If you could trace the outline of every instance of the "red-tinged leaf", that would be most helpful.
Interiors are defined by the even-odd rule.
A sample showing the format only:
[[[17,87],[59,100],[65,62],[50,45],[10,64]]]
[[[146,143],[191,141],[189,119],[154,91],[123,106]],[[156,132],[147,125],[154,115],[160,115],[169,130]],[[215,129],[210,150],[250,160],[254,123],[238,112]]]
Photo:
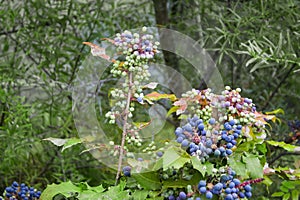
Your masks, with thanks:
[[[106,60],[110,61],[110,56],[106,55],[105,50],[106,49],[98,46],[98,45],[88,42],[83,42],[83,44],[90,46],[92,55],[95,56],[101,57]],[[115,62],[115,60],[112,60],[112,62]]]
[[[267,121],[272,120],[274,122],[275,122],[277,118],[276,117],[275,115],[267,115],[262,113],[256,112],[255,113],[255,117],[257,121],[261,121],[262,123],[267,124]]]
[[[109,38],[103,38],[100,40],[105,40],[113,44],[115,44],[115,41]]]
[[[177,111],[176,112],[177,115],[179,115],[183,113],[184,113],[187,108],[188,105],[186,99],[182,98],[178,101],[174,102],[174,105],[178,107]]]
[[[152,101],[156,101],[162,99],[171,99],[169,100],[174,101],[176,100],[176,96],[173,94],[161,94],[157,92],[153,92],[149,94],[148,93],[145,97],[144,95],[144,99],[147,99]]]

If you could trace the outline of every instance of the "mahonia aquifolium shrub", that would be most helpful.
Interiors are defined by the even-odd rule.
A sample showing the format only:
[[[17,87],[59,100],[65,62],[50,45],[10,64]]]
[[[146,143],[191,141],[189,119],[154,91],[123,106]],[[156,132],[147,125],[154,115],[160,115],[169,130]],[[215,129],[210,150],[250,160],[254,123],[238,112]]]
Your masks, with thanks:
[[[39,191],[36,189],[35,188],[26,186],[27,185],[23,183],[19,184],[18,182],[14,181],[11,186],[6,187],[5,189],[4,196],[4,200],[38,200],[40,199],[41,191]],[[0,200],[2,199],[0,196]]]
[[[201,91],[194,89],[183,94],[181,98],[175,98],[172,100],[176,109],[172,110],[178,115],[183,115],[182,119],[186,119],[185,123],[181,126],[176,128],[175,133],[175,140],[181,148],[187,152],[191,159],[195,157],[199,163],[211,163],[213,174],[203,174],[197,185],[187,185],[185,191],[181,188],[165,188],[165,191],[161,194],[165,199],[174,200],[194,199],[201,200],[201,198],[210,199],[215,198],[229,200],[238,199],[251,198],[252,194],[251,184],[261,182],[262,178],[250,180],[241,180],[234,170],[228,165],[227,160],[243,142],[252,137],[256,137],[265,138],[265,123],[264,116],[257,112],[255,105],[251,99],[240,96],[241,88],[232,89],[228,85],[221,94],[216,94],[209,88]],[[129,30],[119,34],[118,33],[114,39],[110,41],[117,49],[122,58],[113,61],[113,67],[110,72],[116,77],[124,79],[121,88],[114,88],[110,90],[110,96],[114,101],[112,108],[106,113],[105,117],[110,124],[120,124],[125,123],[126,133],[126,143],[124,147],[124,156],[128,158],[134,157],[130,151],[129,146],[137,148],[142,148],[141,152],[152,155],[156,159],[163,157],[165,149],[161,148],[157,151],[155,141],[150,142],[147,147],[143,146],[144,142],[139,133],[143,127],[136,126],[134,123],[123,122],[124,113],[130,118],[132,118],[137,104],[152,104],[156,100],[171,97],[167,95],[160,98],[158,92],[154,100],[149,98],[149,94],[145,94],[144,89],[155,89],[155,84],[146,82],[150,80],[149,68],[148,63],[154,59],[155,54],[159,53],[158,47],[159,43],[152,35],[147,33],[147,28],[143,28],[141,32],[132,34]],[[190,163],[183,166],[180,170],[172,168],[162,170],[158,170],[159,175],[162,180],[178,181],[183,177],[181,173],[186,173],[188,178],[194,174],[193,167]],[[121,147],[110,141],[109,145],[114,147],[110,154],[118,157]],[[123,176],[130,177],[134,168],[127,165],[122,168]],[[127,111],[128,101],[128,96],[130,96],[130,104]],[[137,162],[143,162],[143,158],[137,158]]]

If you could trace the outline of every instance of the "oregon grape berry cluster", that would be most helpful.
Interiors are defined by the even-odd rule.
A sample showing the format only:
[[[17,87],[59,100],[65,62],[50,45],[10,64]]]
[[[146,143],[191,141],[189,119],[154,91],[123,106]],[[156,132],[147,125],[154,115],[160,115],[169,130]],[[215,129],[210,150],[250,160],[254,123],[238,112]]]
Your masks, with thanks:
[[[237,124],[234,119],[221,125],[213,118],[209,118],[207,126],[204,121],[196,116],[188,119],[188,123],[181,127],[179,127],[175,130],[176,140],[183,147],[188,147],[187,150],[190,155],[196,156],[203,161],[211,155],[218,157],[225,157],[232,154],[232,150],[235,146],[237,142],[236,140],[239,136],[240,138],[242,126]]]
[[[19,184],[18,182],[14,181],[11,186],[6,187],[5,192],[5,200],[39,200],[41,193],[41,191],[37,191],[35,188],[26,186],[27,185],[23,183]]]
[[[230,168],[229,167],[227,171],[221,168],[216,176],[209,177],[210,183],[205,180],[200,180],[197,186],[197,191],[192,192],[188,192],[180,191],[176,197],[173,190],[169,192],[170,195],[166,198],[169,200],[186,200],[184,199],[191,200],[201,200],[201,197],[205,197],[207,199],[212,199],[215,195],[225,200],[243,199],[245,198],[249,199],[252,195],[252,189],[251,184],[260,182],[264,180],[263,178],[260,178],[243,182],[240,181],[236,175],[235,171]]]

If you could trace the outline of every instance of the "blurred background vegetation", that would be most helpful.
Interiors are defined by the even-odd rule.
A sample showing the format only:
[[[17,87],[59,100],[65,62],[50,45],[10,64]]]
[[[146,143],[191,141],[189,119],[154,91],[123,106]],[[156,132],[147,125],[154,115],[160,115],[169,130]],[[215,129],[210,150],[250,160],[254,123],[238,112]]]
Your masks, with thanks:
[[[299,131],[293,120],[299,119],[300,81],[299,77],[300,69],[299,49],[300,39],[300,1],[296,0],[175,0],[142,0],[138,1],[122,0],[111,1],[97,0],[28,0],[22,1],[0,0],[0,114],[0,192],[14,180],[34,185],[42,190],[49,183],[71,180],[75,181],[88,181],[91,185],[100,184],[104,180],[113,179],[113,175],[108,168],[102,165],[89,154],[78,154],[85,148],[79,145],[62,153],[61,149],[41,139],[52,137],[68,138],[78,136],[72,117],[72,107],[71,88],[77,72],[83,61],[89,54],[89,49],[81,43],[87,41],[100,43],[101,38],[110,37],[120,31],[148,26],[165,27],[176,30],[191,37],[207,50],[217,65],[226,85],[243,88],[242,94],[253,99],[257,106],[257,110],[270,111],[281,107],[286,114],[279,114],[283,124],[274,124],[269,137],[275,140],[299,144]],[[191,77],[192,69],[185,61],[172,54],[164,52],[165,62],[187,77],[196,89],[206,88],[198,77]],[[280,165],[299,169],[299,155],[288,154],[280,149],[270,149],[268,160],[272,167]],[[273,189],[277,187],[275,182]]]

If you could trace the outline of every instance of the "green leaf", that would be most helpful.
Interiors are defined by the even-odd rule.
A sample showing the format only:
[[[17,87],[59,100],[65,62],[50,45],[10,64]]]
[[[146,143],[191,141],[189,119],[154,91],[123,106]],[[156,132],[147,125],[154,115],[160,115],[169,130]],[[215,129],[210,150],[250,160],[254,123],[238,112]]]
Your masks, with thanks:
[[[293,190],[291,194],[292,194],[292,200],[298,200],[299,198],[299,192],[297,190]]]
[[[148,172],[144,173],[137,173],[132,175],[132,178],[136,180],[141,186],[142,188],[152,190],[156,190],[161,188],[161,183],[159,178],[159,174],[155,172]]]
[[[246,164],[242,162],[241,156],[239,155],[234,156],[236,155],[232,156],[231,155],[228,159],[228,163],[231,168],[235,171],[237,175],[242,177],[244,179],[250,178],[249,177],[246,172]]]
[[[282,142],[274,141],[266,141],[267,143],[273,146],[278,146],[290,152],[294,152],[294,150],[298,147],[290,144],[288,144],[284,143],[286,142],[280,141]]]
[[[77,144],[83,143],[82,142],[80,138],[70,138],[68,139],[67,139],[66,143],[63,145],[62,152],[67,149]]]
[[[264,179],[262,183],[266,184],[264,185],[270,186],[273,182],[268,176],[264,176]]]
[[[250,142],[247,142],[243,143],[239,145],[238,146],[236,150],[234,151],[237,152],[245,152],[249,151],[250,146],[251,146]]]
[[[190,161],[190,156],[184,151],[179,147],[172,147],[168,149],[167,149],[162,158],[163,158],[163,168],[164,170],[168,168],[172,168],[178,169],[184,166],[184,164]]]
[[[263,144],[258,144],[256,145],[256,149],[264,154],[266,154],[268,150],[265,143],[261,143]]]
[[[272,197],[280,197],[284,195],[284,193],[282,192],[276,192],[272,194]]]
[[[273,111],[265,112],[267,115],[273,115],[280,114],[284,114],[284,110],[280,108],[278,109],[277,109]]]
[[[77,144],[83,143],[82,142],[80,138],[70,138],[66,139],[56,138],[48,137],[50,138],[43,139],[43,140],[52,142],[54,145],[59,146],[63,146],[62,151],[62,152],[66,149],[71,147]]]
[[[102,196],[101,200],[104,199],[102,200],[111,199],[120,199],[125,200],[129,199],[130,196],[129,195],[128,191],[124,191],[124,189],[126,185],[126,183],[124,182],[120,182],[119,185],[111,187],[110,188],[107,192],[102,193],[101,198]],[[91,198],[90,200],[92,200]]]
[[[46,189],[45,189],[41,195],[40,199],[47,200],[52,200],[52,198],[58,194],[61,194],[65,196],[66,197],[71,197],[75,192],[80,193],[81,190],[80,187],[79,187],[75,185],[70,181],[69,182],[65,182],[58,184],[54,184],[48,185]]]
[[[200,173],[198,172],[194,173],[193,172],[192,178],[187,180],[183,178],[175,180],[164,180],[163,183],[163,188],[184,188],[188,185],[197,185],[200,179],[202,178]]]
[[[289,181],[283,181],[281,184],[285,187],[289,189],[294,189],[295,188],[295,184],[293,182]]]
[[[283,200],[288,200],[290,197],[290,193],[286,193],[283,197]]]
[[[171,115],[173,113],[177,111],[180,107],[181,106],[174,106],[170,108],[167,114],[167,117]]]
[[[214,175],[213,171],[214,165],[212,163],[208,162],[204,163],[204,164],[206,168],[207,174],[210,175]]]
[[[157,160],[157,163],[156,161],[153,167],[153,170],[156,171],[160,169],[161,168],[163,168],[163,158],[161,158]]]
[[[202,164],[200,160],[195,156],[192,156],[191,161],[194,169],[198,170],[202,175],[202,176],[206,176],[205,175],[207,171],[206,166]]]
[[[260,162],[258,158],[259,157],[257,157],[253,155],[250,155],[246,157],[244,155],[243,160],[246,164],[246,168],[248,172],[249,173],[251,178],[262,178],[263,176],[263,167]]]
[[[281,186],[278,188],[281,188],[279,189],[285,193],[287,193],[289,191],[288,188],[285,187],[285,186]]]
[[[148,191],[140,190],[136,190],[133,194],[132,196],[134,200],[145,200],[149,192]]]

